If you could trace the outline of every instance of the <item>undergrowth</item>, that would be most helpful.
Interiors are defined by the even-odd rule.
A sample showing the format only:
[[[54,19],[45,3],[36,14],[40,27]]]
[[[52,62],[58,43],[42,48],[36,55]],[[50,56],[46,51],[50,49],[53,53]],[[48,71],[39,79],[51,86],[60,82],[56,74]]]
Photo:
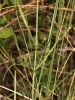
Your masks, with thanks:
[[[74,69],[75,64],[74,60],[75,52],[75,48],[74,50],[75,44],[75,14],[75,0],[70,0],[66,1],[64,0],[48,1],[50,0],[42,1],[31,1],[30,3],[30,0],[26,1],[22,0],[13,0],[13,2],[10,0],[4,0],[0,5],[0,97],[1,99],[10,100],[74,100],[75,98],[75,67]]]

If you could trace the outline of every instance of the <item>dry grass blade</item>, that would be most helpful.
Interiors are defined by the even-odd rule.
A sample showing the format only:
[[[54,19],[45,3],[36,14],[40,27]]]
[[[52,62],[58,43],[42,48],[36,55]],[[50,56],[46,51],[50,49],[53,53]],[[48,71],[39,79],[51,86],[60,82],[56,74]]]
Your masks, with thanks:
[[[16,94],[23,97],[28,100],[32,100],[32,99],[19,93],[17,91]],[[10,89],[0,85],[0,88],[2,88],[13,93],[14,93],[14,91]]]
[[[10,100],[14,100],[7,97],[0,94],[0,99],[3,100],[1,99]]]
[[[63,67],[62,66],[62,71],[61,69],[60,73],[58,77],[58,81],[60,77],[63,72],[63,70],[64,70],[69,59],[73,52],[74,51],[71,51],[66,60]]]

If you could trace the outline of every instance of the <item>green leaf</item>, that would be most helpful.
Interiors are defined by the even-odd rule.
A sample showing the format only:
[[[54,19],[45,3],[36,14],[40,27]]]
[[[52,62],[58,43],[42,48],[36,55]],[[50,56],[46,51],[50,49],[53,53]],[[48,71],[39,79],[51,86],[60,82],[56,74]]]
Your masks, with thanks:
[[[8,22],[10,17],[8,16],[10,15],[5,15],[7,16],[0,17],[0,26],[4,25]]]
[[[15,3],[18,2],[22,2],[20,0],[16,1],[18,0],[4,0],[4,3],[8,5],[9,6],[15,6]]]
[[[0,38],[7,38],[13,35],[13,31],[12,27],[7,27],[9,28],[4,28],[4,29],[0,31]]]

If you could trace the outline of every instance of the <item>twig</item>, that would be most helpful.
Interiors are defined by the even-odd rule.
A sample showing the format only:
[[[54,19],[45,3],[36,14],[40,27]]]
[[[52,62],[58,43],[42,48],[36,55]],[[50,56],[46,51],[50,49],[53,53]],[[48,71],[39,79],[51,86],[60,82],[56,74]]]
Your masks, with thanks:
[[[29,7],[33,9],[36,9],[36,6],[34,2],[33,4],[21,5],[20,6],[21,8],[27,10]],[[12,8],[12,9],[4,11],[5,12],[0,13],[0,17],[5,16],[3,15],[9,14],[15,11],[15,8]],[[45,6],[39,5],[39,9],[38,7],[39,10],[43,10],[47,8],[54,10],[54,6],[50,5],[49,6]],[[59,10],[66,11],[66,10],[71,12],[75,12],[75,8],[59,8],[56,10]],[[7,9],[8,7],[4,8],[2,9]]]
[[[67,47],[66,47],[62,49],[60,48],[58,48],[54,51],[58,52],[62,52],[71,51],[75,51],[75,48]],[[32,52],[29,54],[28,53],[21,56],[23,59],[30,57],[29,56],[29,55],[33,55],[35,53],[33,52]],[[45,52],[45,50],[40,50],[39,49],[38,54],[44,54]],[[6,65],[7,63],[11,62],[11,60],[6,60],[5,63]],[[19,57],[15,58],[12,59],[16,60],[17,58],[17,61]],[[4,63],[0,63],[0,66],[4,64]],[[52,50],[52,52],[53,52],[53,51]]]
[[[5,100],[14,100],[12,99],[11,99],[6,96],[4,96],[0,94],[0,100],[2,99]]]
[[[2,88],[9,91],[14,93],[14,92],[18,95],[23,97],[28,100],[32,100],[32,99],[26,96],[14,91],[8,88],[1,85],[0,84],[0,88]]]

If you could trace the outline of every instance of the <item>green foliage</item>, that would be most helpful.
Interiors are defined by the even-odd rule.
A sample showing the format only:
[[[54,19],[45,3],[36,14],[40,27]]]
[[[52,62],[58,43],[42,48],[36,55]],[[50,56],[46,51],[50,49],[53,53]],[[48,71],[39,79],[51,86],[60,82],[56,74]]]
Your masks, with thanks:
[[[12,5],[11,6],[14,4],[14,0],[4,0],[4,3],[8,5],[8,6]]]
[[[9,15],[5,15],[7,16],[0,17],[0,26],[4,26],[9,20],[10,16]]]
[[[9,6],[15,6],[15,2],[17,1],[20,2],[20,0],[4,0],[4,3],[8,5]]]
[[[50,7],[48,12],[46,8],[45,11],[46,9],[47,13],[46,17],[42,8],[41,12],[39,17],[39,9],[38,0],[37,0],[36,7],[36,8],[31,7],[32,5],[29,6],[32,8],[27,8],[25,14],[24,12],[25,10],[21,8],[20,3],[21,0],[4,0],[4,2],[11,10],[10,6],[15,6],[15,4],[17,4],[17,8],[15,12],[17,12],[14,14],[12,11],[13,19],[12,17],[13,21],[15,18],[14,16],[16,13],[16,17],[18,21],[18,26],[17,24],[16,26],[17,22],[16,24],[17,21],[13,22],[14,28],[15,26],[15,31],[13,31],[13,27],[6,27],[4,26],[11,22],[9,20],[10,16],[9,14],[1,17],[0,20],[0,27],[2,30],[0,29],[0,45],[2,54],[6,53],[9,59],[8,60],[10,59],[11,64],[6,64],[8,69],[5,70],[7,70],[5,75],[4,78],[5,80],[6,75],[11,72],[12,75],[14,80],[14,83],[12,82],[14,85],[14,100],[16,100],[17,96],[16,95],[16,91],[18,94],[18,92],[24,96],[25,95],[32,98],[32,100],[36,100],[37,96],[36,95],[40,96],[41,95],[42,97],[42,93],[43,91],[45,95],[44,95],[46,99],[38,99],[41,100],[53,100],[58,99],[58,95],[60,98],[59,100],[62,100],[70,97],[66,87],[67,85],[68,84],[64,81],[68,80],[69,82],[69,78],[68,77],[74,73],[74,71],[70,72],[67,72],[67,68],[66,65],[68,66],[68,70],[72,65],[72,63],[70,67],[67,65],[68,59],[70,59],[70,57],[68,57],[67,51],[65,50],[69,44],[67,46],[68,37],[67,37],[67,33],[68,33],[69,36],[69,31],[71,28],[72,17],[70,15],[74,13],[65,9],[74,8],[72,7],[68,3],[66,8],[64,8],[65,0],[64,1],[62,0],[53,0],[52,2],[49,0],[47,0],[48,4],[48,5],[56,1],[57,2],[53,5],[54,9],[51,10]],[[70,90],[72,91],[71,93],[72,95],[73,90],[71,89],[73,85],[73,81],[72,77],[71,77],[68,87],[69,92]],[[33,16],[36,16],[36,25],[34,22]],[[12,70],[16,69],[14,75]],[[54,95],[54,93],[57,97],[55,99]],[[61,9],[57,9],[59,8],[63,8],[66,10]],[[4,58],[3,56],[3,60],[5,64]],[[61,77],[59,77],[59,74],[61,74]],[[13,56],[14,54],[15,52],[15,57]],[[69,73],[70,74],[65,74],[65,73]],[[72,1],[70,0],[69,0],[70,2]],[[18,16],[21,15],[21,17]],[[11,51],[11,56],[10,54]],[[71,82],[72,79],[72,84]],[[32,19],[32,23],[31,22]],[[20,26],[20,30],[19,28]],[[61,72],[62,70],[62,74]]]
[[[13,35],[13,31],[12,27],[7,27],[9,28],[5,28],[0,31],[0,38],[7,38]]]

